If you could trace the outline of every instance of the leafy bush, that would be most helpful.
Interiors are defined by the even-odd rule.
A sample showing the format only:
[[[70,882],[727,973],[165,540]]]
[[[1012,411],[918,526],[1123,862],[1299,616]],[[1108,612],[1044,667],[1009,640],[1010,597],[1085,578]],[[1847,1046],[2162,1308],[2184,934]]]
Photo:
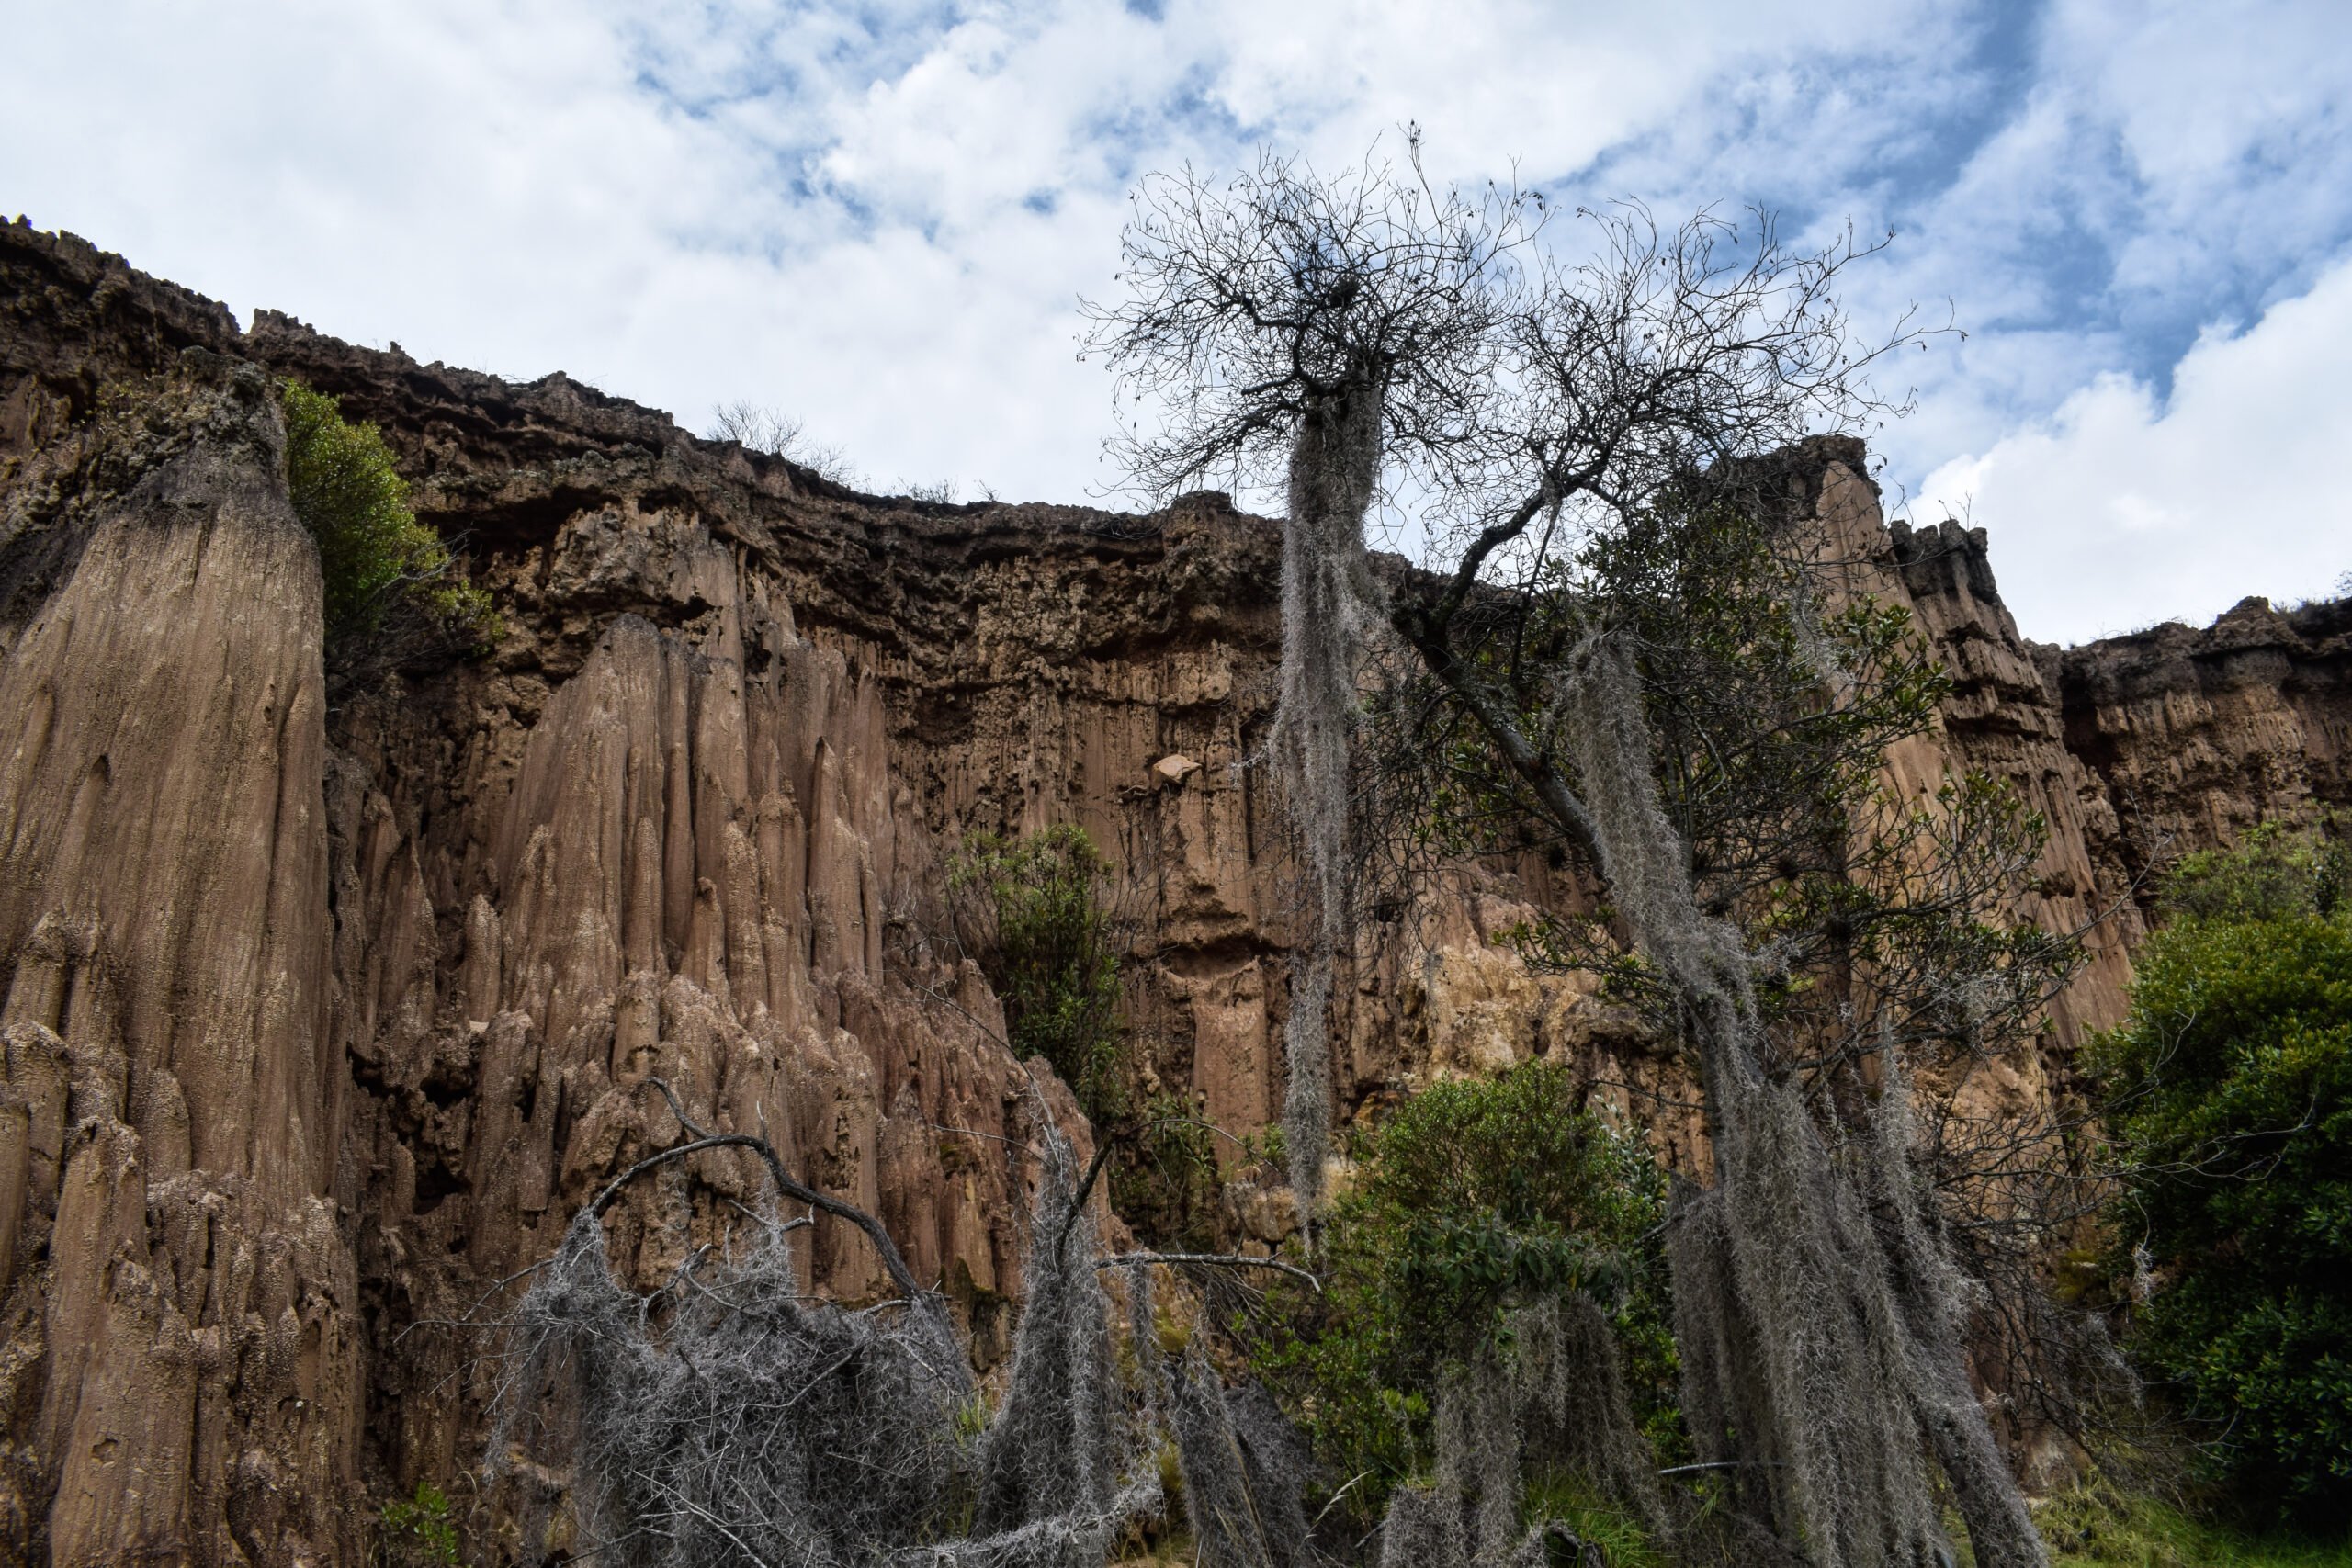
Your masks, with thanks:
[[[1107,865],[1081,828],[1064,824],[1015,839],[985,834],[968,841],[949,872],[951,892],[967,895],[960,911],[965,938],[1004,1006],[1010,1043],[1019,1056],[1042,1055],[1074,1089],[1090,1118],[1100,1122],[1124,1109],[1119,1003],[1122,946],[1107,907]]]
[[[2240,1501],[2325,1522],[2352,1517],[2352,911],[2344,905],[2341,856],[2333,848],[2271,830],[2255,835],[2243,850],[2187,859],[2168,889],[2174,918],[2143,950],[2130,1021],[2094,1046],[2093,1067],[2106,1089],[2108,1124],[2125,1162],[2126,1194],[2113,1214],[2119,1240],[2154,1287],[2135,1314],[2131,1343],[2147,1364],[2177,1388],[2185,1412],[2207,1435],[2207,1470]]]
[[[960,940],[979,964],[1005,1008],[1010,1044],[1020,1056],[1042,1055],[1073,1089],[1098,1137],[1114,1146],[1108,1173],[1111,1205],[1137,1234],[1158,1243],[1205,1250],[1214,1237],[1217,1168],[1211,1134],[1188,1100],[1170,1093],[1141,1098],[1132,1083],[1119,999],[1127,933],[1111,906],[1108,865],[1080,827],[1062,825],[1016,838],[983,834],[966,842],[948,876]]]
[[[2293,833],[2272,822],[2252,829],[2244,844],[2233,850],[2199,852],[2181,857],[2165,880],[2164,903],[2174,916],[2202,920],[2267,920],[2335,914],[2352,883],[2352,849],[2335,840]]]
[[[1321,1298],[1284,1303],[1295,1310],[1246,1331],[1255,1365],[1310,1430],[1319,1454],[1340,1480],[1363,1476],[1348,1499],[1353,1511],[1373,1517],[1389,1491],[1427,1466],[1432,1400],[1442,1368],[1500,1336],[1510,1306],[1563,1288],[1583,1289],[1604,1305],[1626,1353],[1634,1406],[1655,1429],[1670,1424],[1673,1359],[1657,1238],[1665,1210],[1663,1177],[1643,1149],[1579,1108],[1576,1077],[1565,1068],[1532,1061],[1494,1079],[1438,1084],[1403,1104],[1356,1142],[1357,1179],[1332,1204],[1324,1241],[1327,1280]]]
[[[286,423],[288,493],[296,513],[317,542],[324,592],[325,634],[330,665],[375,667],[399,663],[423,640],[469,648],[495,639],[499,629],[488,595],[466,581],[437,532],[416,519],[392,455],[376,426],[345,421],[335,399],[288,380],[278,389]],[[389,632],[395,647],[381,647]]]
[[[379,1559],[391,1564],[453,1568],[461,1562],[458,1536],[446,1495],[429,1482],[419,1482],[411,1500],[389,1502],[380,1511],[379,1521]]]
[[[1216,1222],[1220,1173],[1214,1134],[1189,1099],[1165,1092],[1149,1098],[1130,1116],[1110,1124],[1106,1131],[1119,1145],[1109,1170],[1111,1206],[1132,1229],[1156,1245],[1184,1251],[1216,1251]]]

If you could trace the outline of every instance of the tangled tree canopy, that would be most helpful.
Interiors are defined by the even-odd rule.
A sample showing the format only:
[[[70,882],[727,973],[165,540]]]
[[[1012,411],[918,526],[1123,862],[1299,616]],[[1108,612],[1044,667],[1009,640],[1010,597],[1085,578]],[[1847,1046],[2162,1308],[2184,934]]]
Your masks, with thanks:
[[[1306,1461],[1297,1433],[1255,1390],[1227,1392],[1196,1350],[1172,1368],[1159,1343],[1149,1272],[1156,1268],[1298,1270],[1273,1260],[1223,1255],[1102,1252],[1091,1200],[1107,1149],[1080,1173],[1068,1141],[1042,1111],[1034,1129],[1036,1178],[1012,1364],[997,1398],[978,1386],[940,1295],[916,1281],[891,1235],[871,1213],[797,1179],[765,1136],[699,1127],[670,1085],[652,1078],[685,1135],[624,1170],[579,1213],[506,1321],[493,1463],[513,1472],[524,1459],[569,1482],[568,1499],[539,1483],[526,1485],[525,1557],[540,1562],[569,1524],[561,1557],[619,1568],[1099,1568],[1131,1532],[1169,1516],[1159,1455],[1172,1447],[1201,1561],[1223,1568],[1306,1568],[1312,1560],[1301,1503]],[[801,1293],[786,1237],[808,1221],[747,1211],[720,1252],[698,1247],[652,1292],[632,1290],[614,1276],[603,1228],[609,1210],[641,1178],[684,1162],[748,1156],[762,1166],[776,1201],[842,1219],[865,1233],[897,1295],[856,1308]],[[1105,1278],[1125,1277],[1129,1343],[1118,1355]],[[561,1500],[569,1520],[546,1517]]]
[[[1764,215],[1660,227],[1639,207],[1575,215],[1589,249],[1570,260],[1541,195],[1496,186],[1471,197],[1427,179],[1416,156],[1329,178],[1277,157],[1222,185],[1188,175],[1146,182],[1126,235],[1126,299],[1095,310],[1096,333],[1139,418],[1117,449],[1140,484],[1163,491],[1220,476],[1286,498],[1283,671],[1271,752],[1289,797],[1314,909],[1292,982],[1288,1118],[1293,1179],[1312,1238],[1329,1116],[1327,1008],[1334,954],[1349,946],[1372,845],[1442,841],[1465,821],[1500,846],[1541,846],[1587,865],[1610,889],[1607,919],[1525,934],[1537,954],[1604,968],[1685,1047],[1713,1137],[1715,1186],[1681,1195],[1668,1235],[1693,1438],[1707,1460],[1737,1472],[1747,1509],[1822,1568],[1923,1562],[1944,1552],[1934,1472],[1952,1487],[1980,1564],[2039,1564],[2047,1560],[1970,1383],[1962,1341],[1971,1296],[1930,1186],[1939,1168],[1908,1101],[1905,1058],[1933,1055],[1959,1072],[2030,1032],[2072,949],[2001,917],[1997,897],[2035,854],[2040,828],[1982,780],[1952,780],[1939,797],[1890,800],[1876,786],[1886,747],[1931,725],[1941,684],[1901,615],[1845,595],[1804,529],[1808,501],[1773,454],[1813,434],[1859,433],[1897,408],[1871,390],[1867,373],[1920,333],[1859,337],[1838,305],[1840,277],[1875,246],[1791,247]],[[1374,582],[1363,527],[1377,502],[1427,540],[1423,576]]]
[[[913,1280],[891,1238],[868,1213],[798,1182],[763,1137],[700,1129],[671,1098],[688,1139],[628,1169],[580,1213],[510,1318],[499,1457],[521,1453],[569,1472],[581,1546],[597,1562],[632,1568],[851,1564],[1082,1568],[1103,1562],[1120,1529],[1160,1506],[1150,1408],[1114,1376],[1107,1301],[1096,1276],[1105,1265],[1066,1143],[1048,1125],[1040,1131],[1042,1163],[1010,1379],[992,1413],[985,1411],[940,1299]],[[722,1258],[692,1253],[661,1291],[642,1295],[615,1280],[605,1248],[604,1215],[634,1179],[662,1164],[741,1150],[758,1156],[778,1198],[842,1217],[865,1232],[899,1294],[859,1310],[812,1299],[798,1291],[785,1235],[798,1223],[754,1215]]]

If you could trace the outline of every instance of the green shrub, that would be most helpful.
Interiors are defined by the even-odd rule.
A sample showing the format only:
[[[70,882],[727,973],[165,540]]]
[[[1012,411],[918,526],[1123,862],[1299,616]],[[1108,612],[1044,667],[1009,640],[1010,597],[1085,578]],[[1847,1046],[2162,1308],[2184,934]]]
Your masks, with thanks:
[[[1319,1299],[1295,1293],[1244,1332],[1256,1368],[1307,1427],[1322,1458],[1340,1481],[1363,1476],[1348,1497],[1351,1510],[1370,1519],[1395,1485],[1426,1468],[1430,1416],[1441,1369],[1498,1334],[1511,1305],[1566,1287],[1586,1290],[1610,1312],[1626,1357],[1629,1392],[1655,1438],[1671,1425],[1673,1359],[1657,1236],[1664,1212],[1663,1177],[1643,1148],[1578,1108],[1576,1079],[1566,1069],[1532,1061],[1494,1079],[1438,1084],[1404,1103],[1355,1143],[1356,1179],[1331,1205],[1323,1246],[1328,1281]]]
[[[390,451],[376,426],[345,422],[334,399],[288,380],[278,389],[286,423],[288,493],[296,513],[317,542],[323,582],[325,633],[331,664],[387,652],[368,646],[390,631],[407,631],[406,643],[421,633],[467,648],[495,639],[499,629],[487,594],[465,581],[438,533],[416,519]]]
[[[1111,1206],[1132,1230],[1154,1245],[1182,1251],[1216,1250],[1216,1215],[1220,1179],[1216,1136],[1188,1098],[1165,1093],[1150,1097],[1132,1115],[1109,1124],[1106,1131],[1119,1145],[1109,1170]]]
[[[2173,917],[2191,919],[2247,921],[2332,915],[2343,904],[2352,879],[2352,850],[2335,840],[2292,832],[2272,822],[2256,828],[2237,849],[2198,852],[2182,857],[2165,879],[2164,906]]]
[[[1064,824],[1015,839],[985,834],[968,841],[950,869],[950,893],[966,895],[960,922],[967,941],[1004,1006],[1010,1043],[1019,1056],[1042,1055],[1074,1089],[1090,1120],[1102,1122],[1125,1111],[1120,994],[1121,944],[1107,906],[1107,865],[1081,828]]]
[[[2240,1502],[2324,1523],[2352,1518],[2352,913],[2341,898],[2341,862],[2328,845],[2257,833],[2242,851],[2186,860],[2168,894],[2175,918],[2143,948],[2131,1019],[2095,1044],[2090,1063],[2105,1091],[2107,1125],[2124,1160],[2125,1194],[2112,1214],[2120,1247],[2154,1288],[2133,1315],[2130,1345],[2173,1389],[2201,1436],[2207,1475]]]
[[[458,1536],[446,1495],[429,1482],[419,1482],[411,1500],[389,1502],[379,1514],[379,1560],[405,1568],[411,1564],[454,1568],[462,1562]]]
[[[1204,1251],[1215,1239],[1218,1170],[1213,1136],[1188,1099],[1170,1093],[1143,1097],[1134,1081],[1119,1001],[1127,932],[1111,907],[1108,865],[1080,827],[1064,824],[1016,838],[983,834],[967,840],[950,867],[949,885],[960,940],[980,965],[1005,1008],[1009,1043],[1019,1056],[1042,1055],[1074,1090],[1098,1137],[1113,1148],[1106,1176],[1112,1206],[1137,1235],[1158,1245]]]

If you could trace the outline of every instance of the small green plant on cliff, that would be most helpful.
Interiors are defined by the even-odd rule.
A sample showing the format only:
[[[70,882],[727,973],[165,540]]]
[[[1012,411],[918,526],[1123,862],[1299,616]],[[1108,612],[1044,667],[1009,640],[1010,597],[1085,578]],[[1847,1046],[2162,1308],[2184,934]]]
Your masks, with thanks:
[[[391,668],[437,645],[462,651],[495,640],[500,629],[488,595],[467,581],[440,535],[416,518],[392,455],[376,426],[344,420],[335,399],[288,380],[278,387],[286,424],[288,493],[296,513],[317,542],[323,586],[326,644],[331,669],[355,676]]]
[[[2352,908],[2343,847],[2266,827],[2237,850],[2185,858],[2166,888],[2171,919],[2143,949],[2129,1021],[2095,1045],[2091,1062],[2105,1091],[2107,1122],[2123,1160],[2125,1193],[2112,1213],[2120,1271],[2139,1280],[2129,1344],[2172,1392],[2201,1438],[2204,1473],[2239,1505],[2338,1529],[2352,1519]]]
[[[1576,1077],[1566,1068],[1532,1061],[1495,1079],[1436,1084],[1407,1101],[1356,1142],[1357,1179],[1332,1205],[1323,1243],[1328,1277],[1320,1298],[1294,1297],[1246,1335],[1257,1369],[1308,1428],[1319,1456],[1339,1481],[1360,1476],[1342,1506],[1370,1521],[1393,1488],[1426,1468],[1432,1451],[1430,1425],[1443,1370],[1507,1333],[1511,1308],[1565,1290],[1581,1290],[1603,1306],[1624,1355],[1632,1401],[1655,1437],[1671,1438],[1674,1363],[1657,1235],[1665,1214],[1665,1181],[1645,1150],[1582,1109]]]
[[[410,1500],[394,1500],[384,1505],[379,1516],[378,1559],[391,1568],[454,1568],[462,1562],[458,1535],[446,1495],[429,1482],[420,1482]]]
[[[1144,1095],[1135,1083],[1121,1004],[1121,976],[1129,938],[1111,899],[1110,868],[1081,828],[1067,824],[1012,838],[985,834],[967,840],[950,868],[949,886],[960,942],[979,964],[1005,1007],[1009,1043],[1019,1056],[1042,1055],[1074,1090],[1097,1135],[1114,1147],[1108,1184],[1113,1207],[1140,1235],[1196,1250],[1207,1247],[1216,1194],[1215,1136],[1187,1100],[1170,1093]]]
[[[967,841],[950,870],[949,887],[958,897],[958,922],[967,950],[974,953],[1004,1006],[1010,1043],[1019,1056],[1042,1055],[1074,1090],[1090,1118],[1101,1122],[1123,1110],[1120,1000],[1121,945],[1107,899],[1108,867],[1081,828],[1066,824],[1016,838],[983,834]]]

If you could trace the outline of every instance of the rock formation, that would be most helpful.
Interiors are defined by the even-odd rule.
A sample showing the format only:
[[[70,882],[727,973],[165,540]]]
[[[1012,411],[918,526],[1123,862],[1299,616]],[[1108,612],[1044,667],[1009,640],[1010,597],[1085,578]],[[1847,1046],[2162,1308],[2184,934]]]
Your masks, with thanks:
[[[1080,822],[1120,872],[1139,931],[1125,1010],[1146,1080],[1239,1132],[1279,1117],[1283,980],[1302,911],[1261,751],[1277,655],[1274,531],[1205,493],[1144,519],[1053,506],[946,505],[855,495],[782,459],[689,437],[667,418],[554,376],[526,386],[347,345],[266,311],[244,332],[221,307],[22,223],[0,231],[0,1556],[77,1565],[153,1557],[207,1564],[361,1562],[369,1504],[435,1478],[486,1543],[511,1526],[468,1485],[497,1367],[462,1322],[553,1246],[568,1216],[609,1174],[677,1131],[646,1077],[677,1083],[698,1118],[770,1133],[808,1178],[881,1213],[919,1274],[945,1281],[983,1366],[1002,1355],[1022,1246],[1019,1147],[1040,1115],[1077,1122],[1069,1091],[1003,1046],[1001,1010],[947,939],[940,870],[963,834]],[[2206,633],[2174,626],[2063,652],[2024,642],[1995,592],[1981,532],[1884,525],[1858,446],[1821,444],[1810,498],[1852,589],[1909,603],[1958,679],[1940,735],[1893,760],[1906,783],[1976,767],[2017,781],[2053,829],[2026,906],[2054,924],[2090,925],[2098,960],[2058,1006],[2049,1059],[2015,1063],[2014,1091],[2038,1096],[2080,1032],[2120,1015],[2145,871],[2167,854],[2352,797],[2352,609],[2241,607]],[[1343,957],[1333,1082],[1341,1117],[1438,1077],[1546,1054],[1638,1086],[1670,1071],[1634,1030],[1569,981],[1532,974],[1489,936],[1566,891],[1529,874],[1449,880]],[[383,428],[424,517],[461,547],[508,628],[488,658],[417,671],[327,710],[315,558],[286,501],[268,378],[291,376]],[[716,1156],[616,1222],[613,1253],[650,1279],[722,1233],[755,1175]],[[799,1233],[804,1277],[846,1299],[876,1292],[872,1256],[830,1221]],[[1225,1221],[1238,1241],[1278,1239],[1289,1208],[1237,1185]],[[1690,1128],[1657,1125],[1668,1158],[1693,1159]]]

